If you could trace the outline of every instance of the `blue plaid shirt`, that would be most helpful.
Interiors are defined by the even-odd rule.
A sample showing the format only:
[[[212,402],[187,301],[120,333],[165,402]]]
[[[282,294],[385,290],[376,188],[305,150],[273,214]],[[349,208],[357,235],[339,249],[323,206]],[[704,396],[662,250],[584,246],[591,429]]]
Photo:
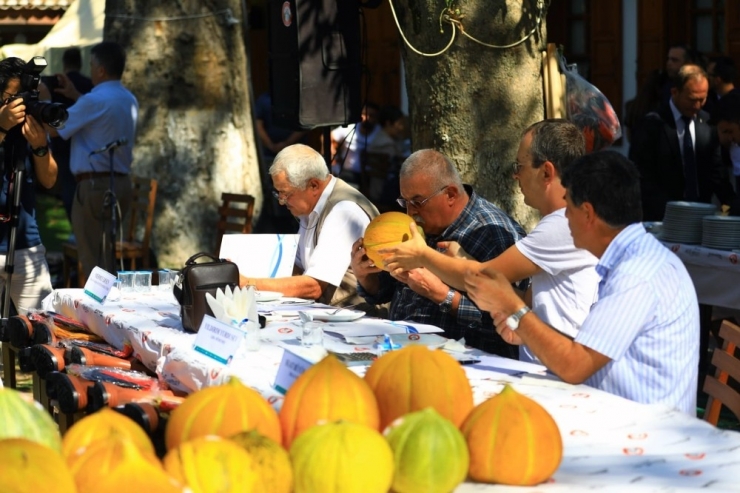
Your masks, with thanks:
[[[465,337],[467,344],[487,352],[517,359],[518,349],[505,343],[495,331],[490,314],[482,311],[462,292],[456,314],[442,312],[437,303],[416,293],[405,284],[394,279],[386,272],[381,272],[380,277],[380,288],[376,296],[369,295],[358,283],[358,293],[373,305],[391,302],[389,318],[393,320],[408,320],[437,326],[445,330],[445,337],[457,339]],[[470,198],[469,202],[454,222],[440,236],[426,236],[426,243],[433,248],[441,241],[457,241],[470,256],[482,262],[495,258],[525,235],[523,228],[503,211],[491,203],[475,194],[470,186],[464,186]],[[529,284],[529,278],[513,286],[525,291]]]

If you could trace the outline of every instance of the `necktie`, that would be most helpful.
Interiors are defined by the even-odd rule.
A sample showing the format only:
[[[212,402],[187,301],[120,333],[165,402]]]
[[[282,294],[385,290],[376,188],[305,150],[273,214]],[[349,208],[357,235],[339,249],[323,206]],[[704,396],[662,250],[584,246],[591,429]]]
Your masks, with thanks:
[[[691,138],[690,125],[692,118],[687,116],[680,116],[685,125],[683,137],[683,158],[685,182],[685,186],[684,199],[691,201],[695,201],[699,199],[697,174],[696,160],[693,143]]]

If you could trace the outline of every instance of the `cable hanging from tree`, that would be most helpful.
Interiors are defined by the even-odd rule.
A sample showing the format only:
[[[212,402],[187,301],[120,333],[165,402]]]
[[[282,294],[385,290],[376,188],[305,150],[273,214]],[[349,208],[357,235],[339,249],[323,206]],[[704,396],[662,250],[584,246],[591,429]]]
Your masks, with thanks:
[[[443,22],[449,23],[452,28],[451,38],[445,47],[441,50],[435,53],[425,53],[415,48],[410,42],[404,33],[400,25],[392,0],[389,0],[389,2],[394,20],[402,38],[410,50],[419,55],[429,57],[439,56],[448,50],[454,42],[458,30],[462,34],[474,42],[486,47],[497,49],[510,49],[523,43],[533,35],[539,28],[541,24],[544,8],[544,0],[537,0],[537,12],[535,25],[524,37],[513,43],[505,45],[496,45],[484,42],[479,40],[470,34],[466,32],[462,20],[465,16],[462,13],[460,9],[455,6],[455,0],[446,0],[446,5],[439,15],[440,33],[444,33]]]

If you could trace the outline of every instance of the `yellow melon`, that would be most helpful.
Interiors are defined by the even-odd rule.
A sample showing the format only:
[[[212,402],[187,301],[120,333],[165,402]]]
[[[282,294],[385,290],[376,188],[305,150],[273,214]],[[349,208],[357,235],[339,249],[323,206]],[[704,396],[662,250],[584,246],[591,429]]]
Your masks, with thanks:
[[[368,225],[365,231],[363,241],[363,245],[366,249],[367,255],[377,266],[382,268],[384,266],[383,257],[378,252],[380,249],[398,244],[411,239],[410,225],[414,220],[412,217],[404,213],[394,211],[381,214],[374,218]],[[417,225],[417,229],[423,238],[424,235],[423,229]]]

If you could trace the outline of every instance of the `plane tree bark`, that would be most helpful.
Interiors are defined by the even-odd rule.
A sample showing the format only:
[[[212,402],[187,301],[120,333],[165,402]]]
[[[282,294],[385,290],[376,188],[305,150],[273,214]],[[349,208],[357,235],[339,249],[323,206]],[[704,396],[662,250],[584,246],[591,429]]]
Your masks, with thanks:
[[[180,267],[189,256],[199,251],[213,252],[215,245],[217,210],[222,192],[247,193],[254,195],[258,208],[262,201],[257,151],[252,123],[247,56],[244,40],[244,3],[240,0],[107,0],[104,39],[119,42],[127,52],[127,65],[122,82],[138,97],[140,112],[134,154],[133,173],[158,179],[158,191],[154,230],[154,245],[160,265]]]
[[[413,145],[415,149],[434,148],[444,153],[454,161],[466,182],[475,184],[477,192],[500,206],[526,226],[532,226],[537,219],[534,211],[524,205],[518,187],[512,177],[512,163],[515,159],[521,132],[525,127],[544,118],[544,111],[541,69],[541,51],[545,49],[545,18],[548,2],[539,3],[534,0],[392,0],[401,29],[414,49],[403,43],[403,60],[405,69]],[[491,48],[464,36],[462,31],[483,43],[499,46],[510,45],[526,37],[524,42],[508,48]],[[414,50],[429,54],[442,51],[453,36],[454,25],[455,38],[450,47],[437,56],[424,56]]]

